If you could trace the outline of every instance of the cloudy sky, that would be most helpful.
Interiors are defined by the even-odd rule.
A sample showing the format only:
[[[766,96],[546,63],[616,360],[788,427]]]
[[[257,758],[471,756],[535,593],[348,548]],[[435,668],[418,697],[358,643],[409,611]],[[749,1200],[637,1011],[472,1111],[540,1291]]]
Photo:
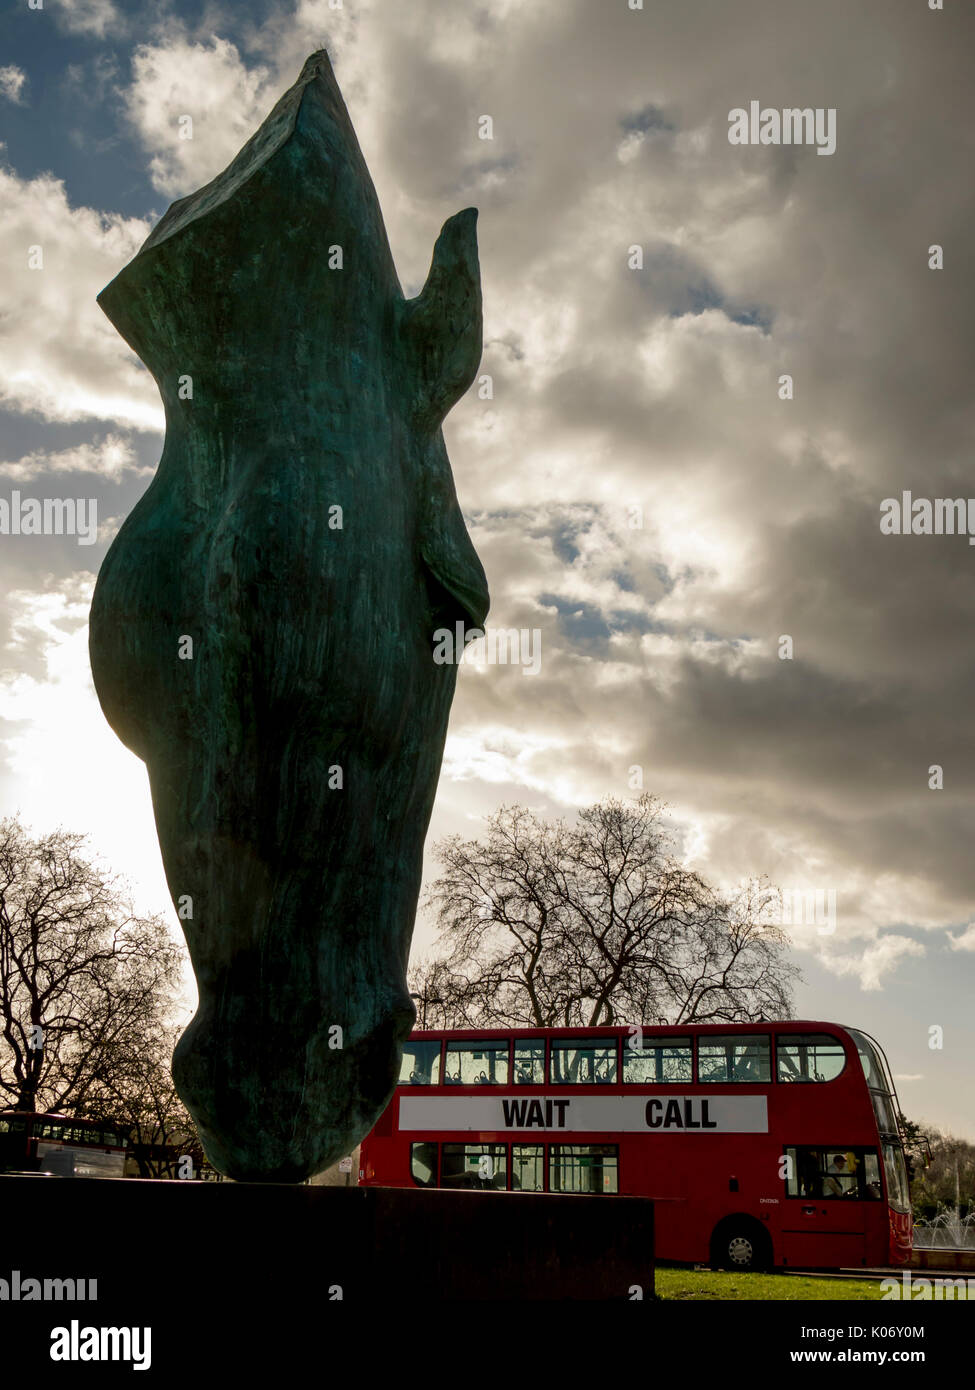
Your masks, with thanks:
[[[154,474],[164,423],[156,387],[94,302],[171,203],[226,166],[316,48],[327,46],[376,185],[405,294],[419,292],[440,225],[459,208],[476,205],[485,308],[484,363],[494,398],[474,385],[444,427],[461,503],[492,588],[492,625],[540,631],[541,670],[487,665],[462,669],[431,834],[478,834],[484,815],[506,801],[562,816],[605,795],[633,795],[633,768],[669,804],[689,862],[725,886],[763,872],[784,888],[836,893],[836,931],[794,927],[799,1014],[863,1025],[886,1043],[906,1113],[974,1137],[972,981],[975,976],[975,738],[972,731],[975,552],[961,535],[882,535],[883,499],[967,497],[972,488],[974,284],[971,225],[973,6],[954,0],[931,12],[926,0],[643,0],[341,0],[243,0],[211,5],[105,0],[15,0],[0,18],[0,496],[95,498],[99,538],[0,535],[0,807],[42,830],[60,823],[91,833],[94,849],[133,881],[141,906],[169,911],[143,766],[118,743],[97,707],[87,662],[87,613],[94,578],[111,538]],[[729,111],[750,105],[835,109],[836,148],[729,143]],[[429,952],[433,932],[420,921],[416,953]]]

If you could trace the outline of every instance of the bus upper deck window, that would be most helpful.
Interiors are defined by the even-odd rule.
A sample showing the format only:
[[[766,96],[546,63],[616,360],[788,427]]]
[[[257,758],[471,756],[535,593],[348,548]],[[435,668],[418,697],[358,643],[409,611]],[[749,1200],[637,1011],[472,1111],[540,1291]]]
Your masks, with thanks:
[[[439,1077],[440,1042],[432,1040],[408,1039],[404,1044],[400,1071],[399,1084],[414,1085],[426,1085],[437,1084]]]
[[[514,1043],[513,1064],[514,1070],[513,1083],[519,1085],[544,1085],[545,1077],[545,1040],[529,1039],[516,1039]]]
[[[845,1065],[845,1050],[840,1039],[827,1035],[814,1034],[804,1035],[792,1035],[780,1034],[777,1039],[777,1074],[779,1082],[825,1082],[833,1080],[841,1074]]]
[[[633,1084],[688,1083],[693,1081],[693,1051],[691,1041],[685,1038],[644,1037],[641,1033],[623,1039],[623,1082]]]
[[[870,1039],[859,1030],[847,1029],[857,1049],[868,1087],[888,1094],[892,1093],[892,1083],[882,1054]]]
[[[448,1040],[445,1062],[445,1079],[449,1083],[468,1085],[487,1085],[508,1084],[508,1039],[504,1039],[460,1040]]]
[[[699,1041],[699,1082],[723,1082],[762,1083],[771,1081],[771,1044],[768,1035],[703,1036]]]
[[[614,1084],[617,1078],[616,1038],[586,1040],[558,1038],[552,1040],[551,1059],[551,1083],[556,1084]]]

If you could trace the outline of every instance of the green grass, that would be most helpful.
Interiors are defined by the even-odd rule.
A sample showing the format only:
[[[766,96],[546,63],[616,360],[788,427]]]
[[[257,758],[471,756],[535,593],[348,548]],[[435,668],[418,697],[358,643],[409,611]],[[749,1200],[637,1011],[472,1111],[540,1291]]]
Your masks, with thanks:
[[[823,1278],[755,1273],[739,1273],[716,1271],[697,1271],[686,1268],[659,1266],[656,1272],[656,1295],[664,1300],[697,1301],[701,1300],[810,1301],[822,1300],[843,1301],[879,1301],[883,1292],[879,1283],[864,1280]]]

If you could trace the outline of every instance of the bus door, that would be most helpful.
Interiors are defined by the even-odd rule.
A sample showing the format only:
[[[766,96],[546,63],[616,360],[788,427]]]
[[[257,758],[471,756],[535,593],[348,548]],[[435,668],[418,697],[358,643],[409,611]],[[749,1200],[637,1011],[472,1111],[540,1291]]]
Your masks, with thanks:
[[[839,1146],[786,1146],[785,1198],[782,1215],[782,1258],[791,1267],[856,1267],[866,1263],[866,1229],[869,1215],[882,1216],[883,1196],[877,1152],[862,1148]]]

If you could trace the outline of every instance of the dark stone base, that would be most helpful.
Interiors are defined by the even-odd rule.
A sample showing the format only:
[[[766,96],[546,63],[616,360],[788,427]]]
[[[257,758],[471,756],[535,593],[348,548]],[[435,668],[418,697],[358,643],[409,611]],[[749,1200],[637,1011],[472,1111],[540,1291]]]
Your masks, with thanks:
[[[97,1280],[97,1302],[0,1302],[0,1331],[39,1329],[29,1337],[40,1366],[50,1366],[50,1330],[76,1319],[83,1325],[152,1325],[154,1369],[162,1363],[176,1367],[187,1348],[186,1337],[206,1329],[219,1337],[287,1337],[358,1308],[401,1310],[429,1329],[436,1323],[436,1303],[491,1300],[629,1300],[653,1294],[653,1203],[641,1198],[161,1181],[120,1181],[1,1176],[0,1277]]]

